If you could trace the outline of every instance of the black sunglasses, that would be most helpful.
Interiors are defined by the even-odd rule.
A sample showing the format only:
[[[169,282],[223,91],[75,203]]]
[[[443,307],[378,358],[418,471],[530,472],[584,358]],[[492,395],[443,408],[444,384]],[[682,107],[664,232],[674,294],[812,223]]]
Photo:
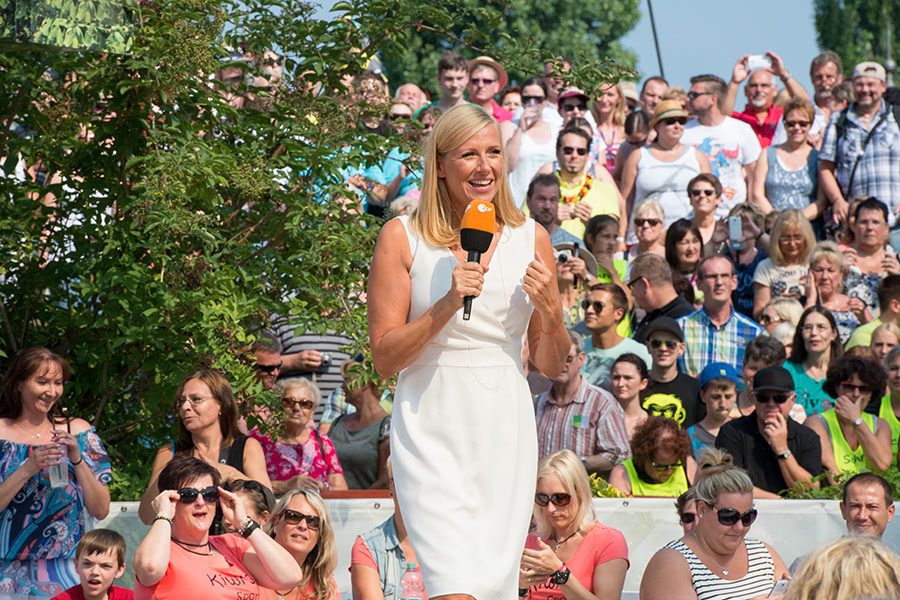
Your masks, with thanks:
[[[581,308],[586,311],[588,307],[592,307],[595,313],[599,314],[603,311],[604,305],[601,301],[591,301],[586,299],[581,301]]]
[[[688,120],[684,117],[671,117],[663,120],[664,125],[669,125],[676,124],[685,125]]]
[[[533,103],[539,104],[545,100],[545,96],[523,96],[522,98],[523,104],[528,105],[526,104]]]
[[[566,146],[562,147],[563,154],[568,156],[576,152],[580,156],[585,156],[588,152],[588,148],[577,148]]]
[[[652,228],[658,225],[662,222],[660,219],[650,218],[635,218],[634,223],[637,228],[641,228],[645,224],[649,224]]]
[[[202,490],[198,490],[194,488],[188,487],[182,488],[177,491],[179,495],[179,502],[186,504],[190,504],[194,503],[199,495],[201,495],[206,503],[215,503],[218,499],[219,494],[218,489],[213,485]]]
[[[659,471],[674,470],[683,466],[683,463],[680,461],[673,464],[662,464],[658,465],[653,461],[651,459],[651,463],[655,470]]]
[[[709,189],[691,189],[690,192],[691,195],[697,197],[695,196],[705,195],[709,197],[714,195],[715,190]]]
[[[265,365],[255,364],[254,368],[258,371],[266,373],[272,373],[276,370],[280,370],[283,364],[283,361],[281,361],[277,364],[271,365]]]
[[[535,496],[535,503],[543,507],[547,506],[551,502],[558,507],[564,507],[571,503],[571,494],[561,493],[553,494],[549,496],[545,494],[536,493]]]
[[[757,509],[751,509],[742,514],[738,510],[731,508],[722,508],[710,507],[716,512],[719,523],[725,526],[734,526],[739,520],[744,527],[749,527],[754,523],[758,515]]]
[[[575,104],[562,104],[562,108],[564,112],[570,112],[573,110],[577,109],[583,112],[587,111],[587,105],[582,103],[577,103]]]
[[[755,393],[754,396],[757,402],[763,404],[773,401],[777,404],[783,404],[788,401],[789,395],[787,394],[775,394]]]
[[[686,512],[681,515],[680,520],[680,524],[684,525],[685,524],[689,524],[695,522],[696,514],[692,512]]]
[[[852,391],[858,392],[863,394],[867,394],[871,393],[871,388],[867,386],[863,385],[857,385],[847,382],[841,382],[840,385],[843,388]]]
[[[309,529],[314,530],[318,530],[320,526],[320,518],[316,516],[308,515],[289,509],[285,509],[281,514],[285,522],[290,525],[296,525],[305,520]]]
[[[656,339],[650,341],[650,346],[654,349],[660,349],[664,344],[668,350],[674,350],[677,346],[679,342],[672,340],[662,340]]]
[[[699,97],[705,95],[710,95],[714,93],[712,92],[699,92],[691,91],[687,93],[687,95],[690,100],[694,100]]]

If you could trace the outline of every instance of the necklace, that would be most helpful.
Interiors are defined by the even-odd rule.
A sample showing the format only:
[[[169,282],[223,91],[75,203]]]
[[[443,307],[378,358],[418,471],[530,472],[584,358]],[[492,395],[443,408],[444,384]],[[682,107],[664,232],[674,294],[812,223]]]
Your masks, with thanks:
[[[577,530],[571,534],[564,539],[560,541],[554,533],[553,538],[556,543],[554,550],[554,552],[558,552],[558,551],[562,544],[563,544],[573,537],[579,533],[579,530]]]
[[[16,424],[22,429],[31,435],[31,437],[39,439],[44,432],[38,432],[36,433],[28,429],[21,424],[21,422],[17,422]]]
[[[296,587],[292,588],[286,592],[282,593],[275,590],[279,595],[279,596],[278,600],[285,600],[285,597],[292,593],[296,588],[298,586],[294,586]]]
[[[590,174],[586,174],[584,182],[579,191],[574,194],[567,196],[563,196],[562,201],[566,204],[571,204],[576,203],[584,199],[590,191],[593,184],[593,178]],[[557,171],[557,177],[561,182],[560,171]]]
[[[172,536],[172,541],[190,553],[201,556],[214,556],[214,552],[210,542],[203,544],[190,544],[182,542],[173,537]],[[198,552],[190,549],[190,547],[204,547],[204,546],[208,548],[208,552]]]
[[[707,552],[700,541],[699,538],[693,530],[691,534],[696,538],[698,547],[702,549],[704,554],[708,557],[713,564],[725,575],[729,575],[729,569],[724,568],[720,566],[718,562],[713,559],[711,553]],[[733,561],[734,557],[733,555],[732,558],[728,560],[728,564]]]

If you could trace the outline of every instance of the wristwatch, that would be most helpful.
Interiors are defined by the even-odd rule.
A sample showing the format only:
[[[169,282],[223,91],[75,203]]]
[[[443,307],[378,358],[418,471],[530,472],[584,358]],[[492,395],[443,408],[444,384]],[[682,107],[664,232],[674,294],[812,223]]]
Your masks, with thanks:
[[[570,569],[564,565],[551,577],[551,581],[555,584],[559,586],[565,584],[568,580],[571,574]]]
[[[790,449],[785,449],[785,451],[777,455],[779,459],[787,459],[791,457],[792,455],[792,451],[791,453]]]
[[[864,420],[861,416],[855,420],[853,424],[856,428],[864,423]]]
[[[259,523],[254,520],[248,516],[242,527],[241,526],[240,535],[244,538],[248,538],[254,531],[260,527]]]

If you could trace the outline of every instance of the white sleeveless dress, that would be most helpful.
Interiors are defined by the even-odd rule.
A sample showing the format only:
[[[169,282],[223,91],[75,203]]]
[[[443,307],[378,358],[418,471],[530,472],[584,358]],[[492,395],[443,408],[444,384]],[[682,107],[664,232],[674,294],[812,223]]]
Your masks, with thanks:
[[[522,227],[504,227],[489,266],[481,296],[474,299],[470,321],[463,321],[461,309],[413,364],[400,373],[392,413],[391,452],[396,495],[412,545],[419,559],[428,597],[454,593],[470,594],[478,600],[517,599],[518,570],[532,512],[537,460],[536,426],[530,393],[522,366],[521,350],[533,307],[521,285],[527,266],[533,260],[535,223],[529,218]],[[399,217],[405,226],[412,259],[409,322],[417,318],[448,292],[457,259],[448,249],[429,246],[410,230],[407,217]]]

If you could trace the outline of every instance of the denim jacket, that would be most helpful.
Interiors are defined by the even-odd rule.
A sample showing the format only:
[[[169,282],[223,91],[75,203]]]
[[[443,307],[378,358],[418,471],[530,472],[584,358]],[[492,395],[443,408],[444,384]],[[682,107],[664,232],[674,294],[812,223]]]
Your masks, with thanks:
[[[400,578],[406,570],[407,562],[397,536],[393,514],[389,519],[361,536],[365,544],[370,551],[375,561],[380,579],[385,600],[398,600]]]

